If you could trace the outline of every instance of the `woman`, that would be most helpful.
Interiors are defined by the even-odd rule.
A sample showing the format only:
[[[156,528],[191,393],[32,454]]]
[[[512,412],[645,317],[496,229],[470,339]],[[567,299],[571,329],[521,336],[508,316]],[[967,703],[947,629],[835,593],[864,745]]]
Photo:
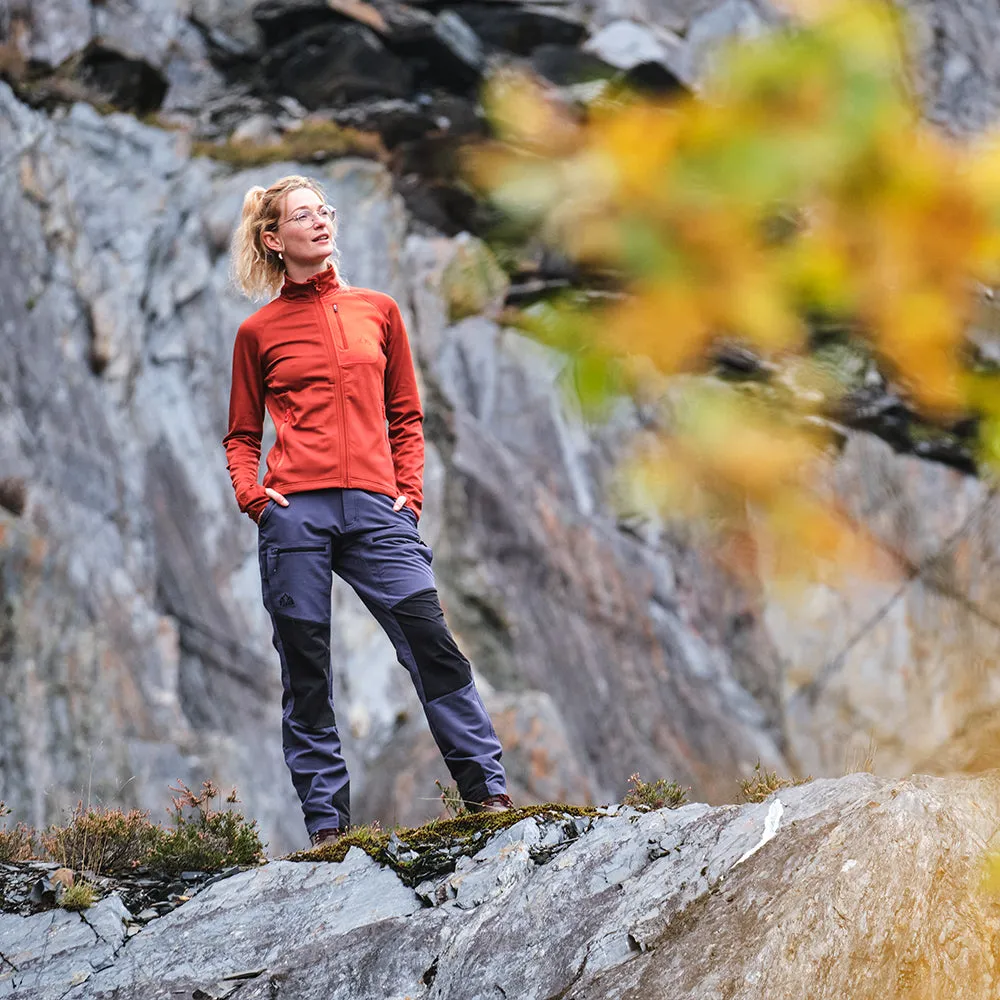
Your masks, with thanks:
[[[501,746],[472,679],[471,670],[444,621],[431,568],[432,552],[419,536],[424,450],[421,404],[405,328],[396,302],[386,294],[348,286],[337,266],[335,213],[317,182],[289,175],[267,188],[254,187],[247,193],[233,245],[235,278],[250,297],[276,297],[241,324],[235,339],[228,430],[223,442],[238,506],[258,524],[262,592],[281,664],[283,688],[283,749],[313,845],[333,840],[350,826],[349,779],[335,720],[330,659],[331,572],[350,583],[383,628],[414,682],[433,735],[469,809],[509,809]],[[262,486],[257,482],[265,405],[278,431]]]

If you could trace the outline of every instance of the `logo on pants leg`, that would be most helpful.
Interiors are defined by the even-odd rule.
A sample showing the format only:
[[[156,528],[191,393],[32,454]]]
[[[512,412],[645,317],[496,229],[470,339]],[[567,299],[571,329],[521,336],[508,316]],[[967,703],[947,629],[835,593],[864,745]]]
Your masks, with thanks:
[[[286,607],[294,606],[295,603],[292,597],[288,593],[283,593],[278,601],[278,606],[283,608]]]

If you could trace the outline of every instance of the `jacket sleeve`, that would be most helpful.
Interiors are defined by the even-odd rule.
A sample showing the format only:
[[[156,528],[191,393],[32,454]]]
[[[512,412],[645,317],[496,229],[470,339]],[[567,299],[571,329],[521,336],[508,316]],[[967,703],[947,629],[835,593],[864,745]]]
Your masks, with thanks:
[[[400,311],[395,301],[389,300],[385,382],[385,405],[389,438],[398,492],[408,497],[408,504],[419,518],[422,509],[424,460],[423,414],[409,342]]]
[[[227,454],[227,464],[239,509],[256,521],[270,499],[258,481],[263,426],[264,398],[263,377],[256,336],[243,325],[239,329],[234,343],[228,431],[222,442]]]

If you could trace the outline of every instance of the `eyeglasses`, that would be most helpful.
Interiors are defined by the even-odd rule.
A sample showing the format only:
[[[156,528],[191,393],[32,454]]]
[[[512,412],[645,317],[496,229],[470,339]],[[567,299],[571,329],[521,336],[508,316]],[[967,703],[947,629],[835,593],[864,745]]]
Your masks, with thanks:
[[[317,221],[324,223],[333,223],[336,218],[336,211],[334,207],[324,204],[314,211],[309,209],[300,209],[287,219],[277,222],[278,226],[288,222],[293,222],[303,229],[311,228]]]

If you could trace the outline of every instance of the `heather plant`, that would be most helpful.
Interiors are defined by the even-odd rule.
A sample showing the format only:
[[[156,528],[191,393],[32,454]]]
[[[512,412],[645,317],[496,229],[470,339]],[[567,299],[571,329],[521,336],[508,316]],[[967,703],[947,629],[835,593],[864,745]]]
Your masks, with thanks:
[[[50,826],[40,837],[42,849],[47,856],[68,868],[78,871],[90,871],[100,874],[114,874],[129,871],[144,862],[157,838],[158,830],[149,820],[147,811],[131,810],[127,813],[117,808],[86,806],[80,800],[67,826]]]
[[[195,793],[181,781],[170,789],[177,793],[172,799],[172,829],[160,832],[147,860],[149,866],[168,872],[188,870],[208,870],[238,865],[250,865],[264,862],[263,847],[255,820],[247,820],[242,813],[228,808],[217,808],[213,803],[221,798],[221,791],[211,780],[205,780],[200,793]],[[224,801],[231,806],[240,801],[234,788]]]
[[[687,791],[675,782],[664,779],[648,782],[642,780],[638,772],[629,776],[630,787],[623,799],[623,804],[645,811],[663,808],[676,808],[684,804],[687,798]]]
[[[8,829],[5,824],[0,830],[0,862],[16,862],[29,860],[34,857],[34,830],[22,823],[18,823],[14,828]],[[10,815],[10,811],[6,806],[4,802],[0,801],[0,818]]]

